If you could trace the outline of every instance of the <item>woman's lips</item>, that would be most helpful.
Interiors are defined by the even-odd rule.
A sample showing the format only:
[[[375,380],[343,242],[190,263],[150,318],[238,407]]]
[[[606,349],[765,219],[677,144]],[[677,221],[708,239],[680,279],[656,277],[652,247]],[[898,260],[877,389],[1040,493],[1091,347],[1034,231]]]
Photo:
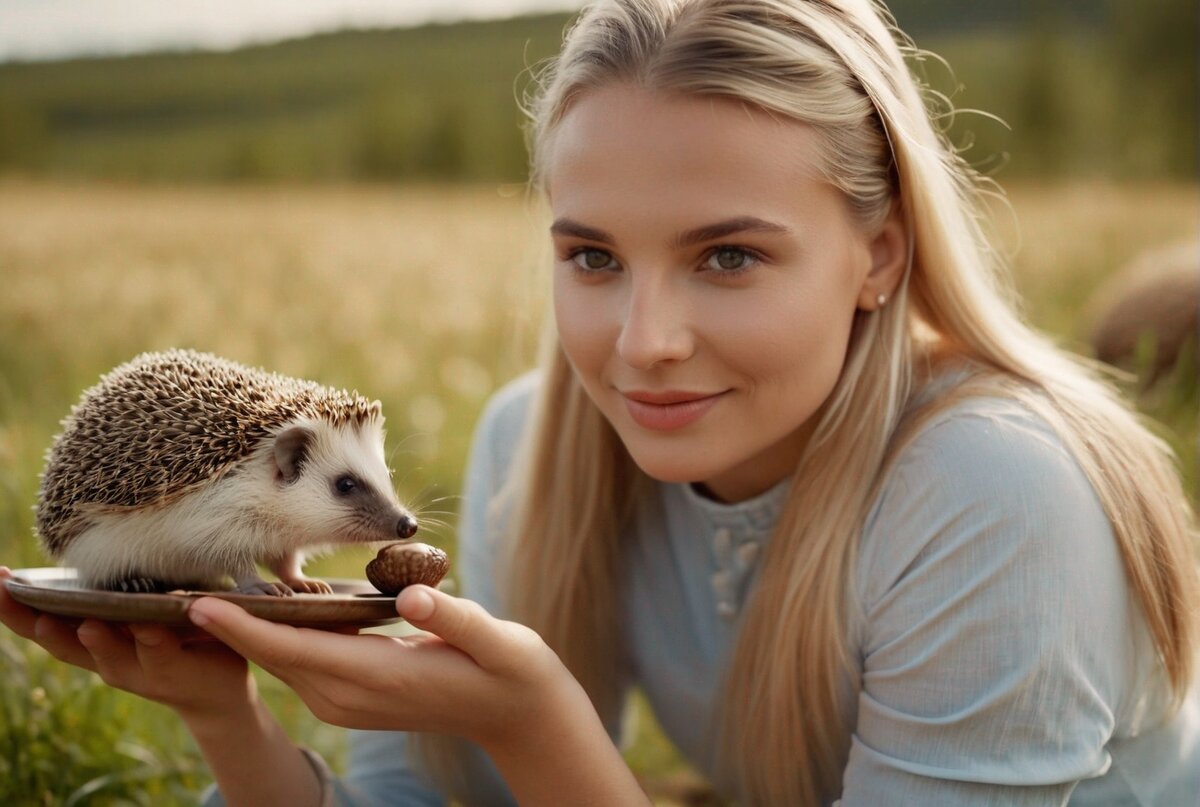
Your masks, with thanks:
[[[645,428],[658,431],[669,431],[682,428],[698,420],[710,410],[729,390],[714,394],[680,393],[671,392],[661,393],[626,392],[622,395],[631,418],[639,425]]]

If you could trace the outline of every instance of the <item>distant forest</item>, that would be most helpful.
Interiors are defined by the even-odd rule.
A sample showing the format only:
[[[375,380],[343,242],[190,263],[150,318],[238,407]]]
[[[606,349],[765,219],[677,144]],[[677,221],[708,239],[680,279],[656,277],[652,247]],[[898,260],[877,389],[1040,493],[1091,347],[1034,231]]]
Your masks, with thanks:
[[[0,173],[71,178],[113,178],[150,181],[522,181],[527,168],[517,99],[530,87],[529,69],[556,51],[569,15],[548,15],[403,29],[341,32],[221,53],[195,52],[0,64]],[[981,172],[1007,177],[1195,178],[1197,167],[1197,4],[1192,0],[1074,0],[1070,2],[931,0],[895,0],[890,8],[918,46],[943,56],[954,71],[931,59],[915,66],[927,84],[965,111],[946,120],[949,137]]]

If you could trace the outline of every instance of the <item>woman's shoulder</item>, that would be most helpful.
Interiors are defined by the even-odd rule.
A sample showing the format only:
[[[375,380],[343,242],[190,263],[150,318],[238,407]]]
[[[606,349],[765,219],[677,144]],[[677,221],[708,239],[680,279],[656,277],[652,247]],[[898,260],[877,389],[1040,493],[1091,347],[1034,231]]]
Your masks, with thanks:
[[[961,780],[1009,784],[1057,783],[1099,777],[1119,752],[1131,764],[1145,756],[1124,740],[1158,722],[1170,695],[1128,583],[1113,527],[1081,464],[1041,411],[1040,403],[1000,394],[957,395],[964,387],[946,387],[946,396],[899,452],[872,505],[860,542],[856,570],[856,608],[850,625],[851,651],[860,661],[861,681],[852,763],[860,770],[886,768],[941,779],[949,769]],[[1178,779],[1169,762],[1154,769]],[[1108,780],[1107,787],[1121,789],[1120,779]],[[1170,731],[1193,731],[1182,722]]]
[[[902,479],[941,477],[957,486],[973,487],[992,498],[1006,493],[1029,492],[1029,481],[1049,479],[1073,489],[1091,492],[1081,466],[1061,435],[1044,414],[1054,410],[1048,395],[1032,384],[965,359],[944,359],[913,393],[897,433],[897,444],[883,476],[882,492]],[[1038,485],[1047,494],[1033,499],[1045,499],[1055,491]]]
[[[961,371],[933,390],[929,397],[934,413],[924,418],[893,459],[880,484],[866,521],[859,553],[866,601],[880,598],[905,573],[935,557],[966,564],[1015,558],[1023,564],[1040,564],[1046,575],[1059,574],[1065,564],[1085,573],[1088,565],[1120,566],[1109,519],[1084,470],[1055,429],[1039,412],[1017,397],[999,393],[954,395],[973,376]],[[952,402],[936,405],[941,396]]]
[[[990,486],[1009,478],[1018,484],[1031,473],[1049,472],[1061,480],[1077,477],[1082,471],[1060,435],[1042,414],[1021,398],[998,391],[965,391],[973,377],[966,372],[955,375],[954,382],[925,393],[925,413],[920,416],[921,422],[906,438],[891,462],[891,475],[937,473],[968,474],[968,480],[986,479]]]

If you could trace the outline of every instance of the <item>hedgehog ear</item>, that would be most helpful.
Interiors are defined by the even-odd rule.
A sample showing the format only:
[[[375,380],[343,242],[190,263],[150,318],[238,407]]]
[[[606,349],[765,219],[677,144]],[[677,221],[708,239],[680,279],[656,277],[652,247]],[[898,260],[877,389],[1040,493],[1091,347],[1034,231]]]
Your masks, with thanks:
[[[314,438],[313,432],[306,428],[297,426],[282,431],[275,437],[273,455],[279,478],[285,483],[291,483],[298,477],[303,463]]]

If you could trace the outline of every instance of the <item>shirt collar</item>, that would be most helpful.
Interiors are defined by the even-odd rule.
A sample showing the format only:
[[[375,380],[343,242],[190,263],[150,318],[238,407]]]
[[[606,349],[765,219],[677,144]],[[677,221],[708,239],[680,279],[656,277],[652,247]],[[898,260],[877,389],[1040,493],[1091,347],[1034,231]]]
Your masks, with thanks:
[[[779,518],[792,480],[790,475],[766,491],[750,499],[734,503],[717,502],[700,494],[691,483],[671,483],[669,487],[676,488],[676,493],[688,508],[699,514],[716,528],[725,528],[741,534],[745,533],[768,534]]]

